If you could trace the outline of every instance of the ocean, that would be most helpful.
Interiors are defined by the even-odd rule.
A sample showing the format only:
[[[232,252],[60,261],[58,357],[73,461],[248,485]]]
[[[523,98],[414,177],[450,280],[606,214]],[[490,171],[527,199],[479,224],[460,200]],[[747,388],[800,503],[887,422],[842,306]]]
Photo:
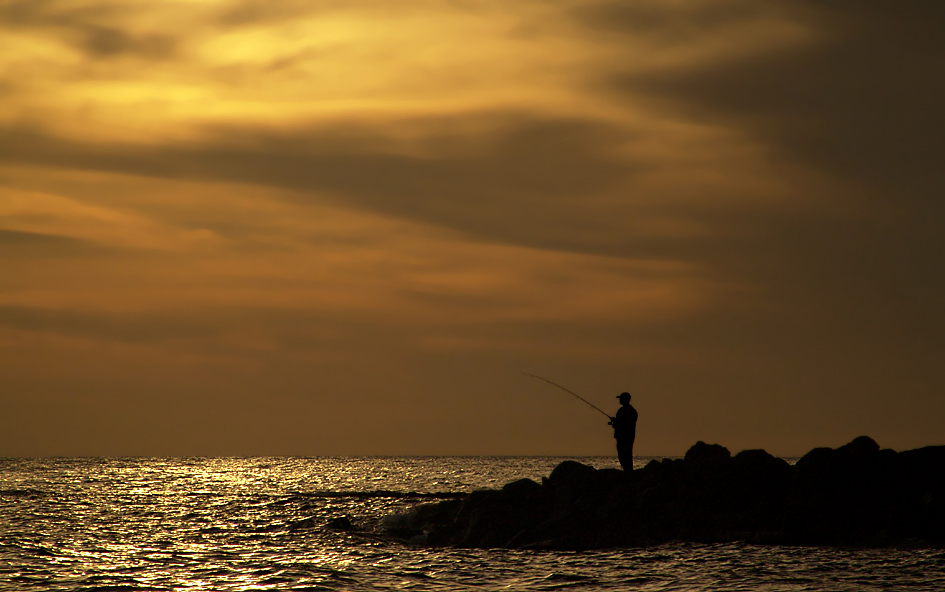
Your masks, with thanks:
[[[639,590],[648,591],[945,590],[945,549],[865,549],[674,543],[654,547],[575,552],[439,549],[410,546],[379,535],[384,518],[418,504],[456,496],[480,488],[496,488],[516,479],[545,477],[565,457],[421,457],[253,458],[86,458],[0,459],[0,590]],[[582,457],[573,459],[600,468],[618,466],[614,457]],[[640,467],[651,459],[640,457],[635,460]]]

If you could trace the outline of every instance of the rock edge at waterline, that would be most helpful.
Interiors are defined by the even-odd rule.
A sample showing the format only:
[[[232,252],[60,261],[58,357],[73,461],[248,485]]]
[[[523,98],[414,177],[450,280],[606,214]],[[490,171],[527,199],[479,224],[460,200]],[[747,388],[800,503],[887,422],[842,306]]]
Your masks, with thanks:
[[[618,469],[598,469],[573,461],[562,462],[540,484],[527,478],[506,484],[501,490],[477,490],[462,498],[417,506],[408,512],[389,517],[384,524],[385,534],[422,545],[486,548],[580,549],[652,545],[677,540],[709,543],[741,541],[760,544],[874,546],[945,544],[945,445],[900,452],[881,448],[872,438],[862,436],[837,449],[816,448],[792,465],[761,450],[744,450],[733,457],[725,447],[697,442],[682,459],[655,460],[629,476]]]

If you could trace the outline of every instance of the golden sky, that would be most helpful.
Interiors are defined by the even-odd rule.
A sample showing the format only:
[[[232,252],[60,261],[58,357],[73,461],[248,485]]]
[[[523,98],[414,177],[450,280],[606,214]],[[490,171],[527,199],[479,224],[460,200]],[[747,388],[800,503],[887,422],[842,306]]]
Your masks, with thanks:
[[[541,373],[608,409],[626,389],[640,413],[636,454],[682,454],[696,439],[792,455],[866,434],[895,449],[945,443],[945,243],[940,228],[945,216],[945,101],[943,12],[937,3],[692,1],[563,0],[559,2],[218,0],[0,0],[0,455],[343,454],[612,454],[614,442],[602,416],[522,372]]]

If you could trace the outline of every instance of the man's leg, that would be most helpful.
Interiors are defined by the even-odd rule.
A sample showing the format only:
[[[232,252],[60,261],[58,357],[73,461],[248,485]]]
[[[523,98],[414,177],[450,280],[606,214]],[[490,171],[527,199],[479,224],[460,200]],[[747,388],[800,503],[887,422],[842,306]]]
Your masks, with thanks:
[[[628,442],[622,441],[617,442],[618,459],[622,467],[625,472],[632,472],[633,468],[633,442],[632,440]]]

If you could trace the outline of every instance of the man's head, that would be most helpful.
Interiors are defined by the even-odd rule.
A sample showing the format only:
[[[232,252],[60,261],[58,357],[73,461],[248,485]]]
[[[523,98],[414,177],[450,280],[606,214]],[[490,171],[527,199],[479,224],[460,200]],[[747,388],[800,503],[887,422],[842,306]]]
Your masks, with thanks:
[[[629,403],[631,399],[631,395],[627,392],[623,392],[617,397],[622,405],[628,404]]]

